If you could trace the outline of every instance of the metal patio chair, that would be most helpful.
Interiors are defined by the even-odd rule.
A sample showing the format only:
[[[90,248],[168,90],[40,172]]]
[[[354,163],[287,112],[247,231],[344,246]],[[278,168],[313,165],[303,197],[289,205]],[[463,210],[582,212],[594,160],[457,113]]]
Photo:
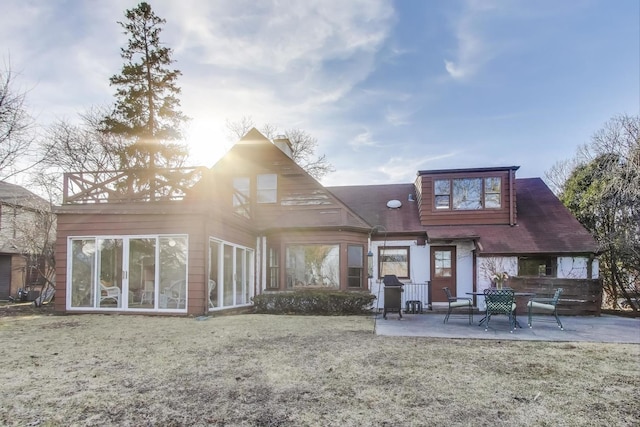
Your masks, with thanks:
[[[447,323],[449,318],[451,314],[454,309],[466,309],[468,312],[469,320],[469,324],[473,324],[473,306],[471,298],[453,297],[449,288],[447,287],[442,288],[446,295],[448,300],[448,310],[446,315],[442,323]]]
[[[553,297],[551,298],[531,298],[527,305],[528,309],[528,324],[531,329],[532,327],[532,310],[535,309],[550,312],[554,315],[558,326],[563,331],[563,326],[558,316],[557,311],[557,306],[560,296],[563,292],[563,288],[557,288]]]
[[[516,310],[515,298],[513,289],[485,289],[484,293],[486,308],[486,315],[484,320],[485,326],[485,331],[487,331],[490,319],[493,315],[500,314],[508,316],[510,331],[512,333],[516,326],[515,308]]]

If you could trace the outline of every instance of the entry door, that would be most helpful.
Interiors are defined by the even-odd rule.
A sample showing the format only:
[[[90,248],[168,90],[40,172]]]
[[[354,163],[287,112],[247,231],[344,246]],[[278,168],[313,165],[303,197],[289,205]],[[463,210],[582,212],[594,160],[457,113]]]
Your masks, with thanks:
[[[448,286],[453,296],[456,296],[456,250],[455,246],[431,246],[431,294],[434,302],[447,302],[446,296],[442,288]]]

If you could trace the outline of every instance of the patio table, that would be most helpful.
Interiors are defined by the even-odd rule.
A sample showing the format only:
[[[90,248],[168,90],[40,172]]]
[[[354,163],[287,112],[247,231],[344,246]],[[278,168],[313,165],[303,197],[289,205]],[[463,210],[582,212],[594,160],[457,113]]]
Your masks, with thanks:
[[[532,292],[514,292],[514,297],[535,297],[536,294]],[[467,295],[480,296],[484,296],[484,292],[480,292],[476,291],[474,292],[466,292]],[[519,322],[516,314],[515,318],[515,322],[518,327],[519,328],[523,328],[522,327]],[[479,322],[479,326],[481,326],[486,319],[486,313],[485,315]],[[510,289],[506,287],[502,289]]]

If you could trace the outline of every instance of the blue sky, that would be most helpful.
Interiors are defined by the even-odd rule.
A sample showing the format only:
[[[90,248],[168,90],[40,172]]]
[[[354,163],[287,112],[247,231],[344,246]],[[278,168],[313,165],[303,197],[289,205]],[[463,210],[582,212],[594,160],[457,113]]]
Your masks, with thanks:
[[[592,134],[616,114],[640,114],[640,0],[455,1],[314,0],[268,1],[153,0],[149,2],[157,14],[167,20],[160,39],[172,49],[176,67],[184,73],[179,81],[183,112],[192,118],[187,133],[193,164],[211,166],[231,145],[225,123],[250,115],[256,122],[306,130],[319,139],[318,154],[324,154],[337,170],[323,179],[325,185],[346,185],[412,182],[417,170],[518,165],[518,177],[542,176],[557,161],[573,157],[579,145],[588,142]],[[138,3],[119,0],[2,0],[0,19],[0,56],[19,76],[19,86],[28,90],[29,109],[43,128],[56,119],[76,120],[78,114],[94,105],[109,105],[115,100],[107,79],[121,70],[120,47],[127,43],[119,25],[125,11]]]

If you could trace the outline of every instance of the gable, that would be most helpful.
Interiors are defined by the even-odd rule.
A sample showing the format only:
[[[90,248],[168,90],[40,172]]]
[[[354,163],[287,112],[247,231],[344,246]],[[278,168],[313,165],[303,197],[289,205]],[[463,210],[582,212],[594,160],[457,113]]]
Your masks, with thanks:
[[[247,200],[247,216],[255,227],[260,230],[291,228],[347,227],[369,229],[370,225],[312,177],[281,149],[253,128],[212,168],[206,182],[201,183],[196,191],[211,198],[231,211],[238,210],[243,200]],[[276,183],[275,192],[270,186]],[[267,187],[261,187],[262,183],[266,183]]]

